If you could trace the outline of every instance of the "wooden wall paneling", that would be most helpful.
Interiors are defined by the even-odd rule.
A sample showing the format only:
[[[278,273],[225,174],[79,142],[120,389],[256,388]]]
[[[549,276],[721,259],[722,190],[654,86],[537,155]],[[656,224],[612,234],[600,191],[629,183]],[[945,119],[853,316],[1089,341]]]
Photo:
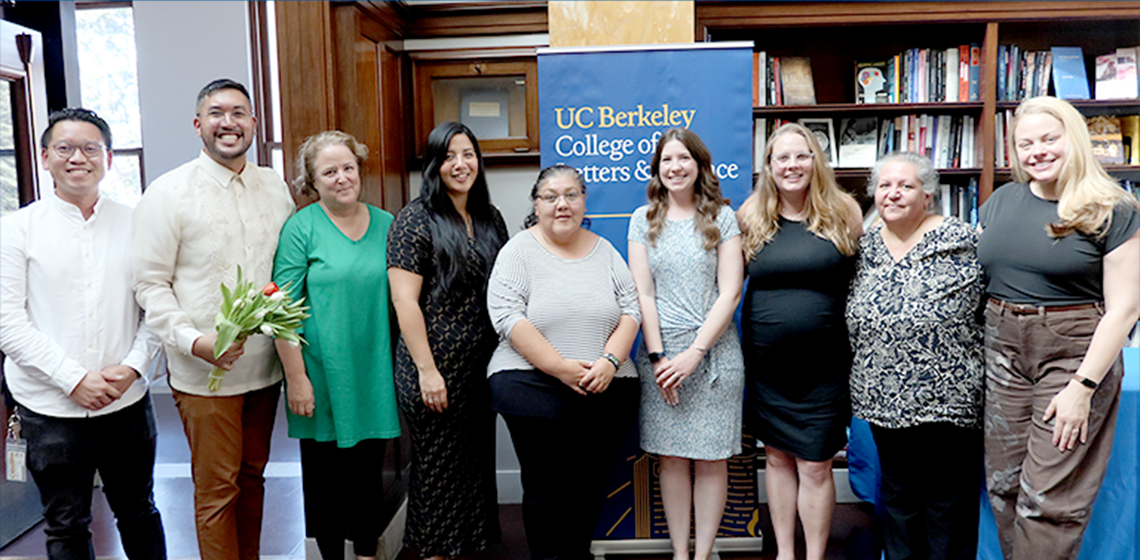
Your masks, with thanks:
[[[378,20],[373,12],[362,8],[361,33],[374,43],[375,57],[378,62],[376,103],[379,109],[379,119],[376,125],[380,133],[381,141],[377,154],[382,181],[382,191],[385,209],[396,214],[408,201],[407,171],[407,138],[411,121],[409,117],[412,97],[408,94],[410,69],[402,52],[401,32],[406,28],[393,20],[398,14],[391,12],[383,12],[384,18]]]
[[[548,15],[546,2],[521,1],[509,2],[497,2],[423,4],[415,6],[408,16],[408,36],[418,38],[548,33]]]
[[[403,147],[405,126],[400,56],[390,45],[398,39],[394,32],[372,18],[371,13],[355,5],[341,5],[334,8],[338,54],[337,78],[336,83],[339,127],[355,136],[370,147],[370,157],[362,169],[362,200],[395,213],[406,204],[406,163]]]
[[[293,180],[297,150],[305,138],[318,132],[334,128],[338,122],[334,73],[336,69],[336,51],[333,42],[331,6],[326,2],[277,2],[276,6],[281,94],[281,107],[284,157],[287,177]],[[308,204],[311,200],[298,200],[299,205]]]
[[[400,54],[383,43],[377,43],[376,48],[379,61],[380,120],[379,126],[383,139],[380,151],[383,192],[385,209],[395,214],[405,206],[408,200],[407,169],[406,135],[411,121],[405,118],[407,108],[412,98],[405,93],[408,87],[403,70],[404,65]]]
[[[979,123],[980,133],[979,138],[988,140],[981,142],[982,173],[979,179],[978,202],[979,206],[986,201],[994,189],[995,147],[994,143],[995,133],[996,96],[997,84],[997,56],[999,23],[991,22],[987,24],[982,53],[983,58],[979,88],[979,94],[983,102],[983,108]]]
[[[21,207],[38,199],[36,170],[39,156],[36,152],[36,141],[31,123],[31,107],[28,101],[28,92],[27,75],[21,72],[4,69],[0,71],[0,87],[9,88],[12,103],[11,114],[12,118],[19,204]]]
[[[353,135],[370,148],[370,156],[360,170],[362,186],[361,200],[378,207],[384,207],[382,168],[382,158],[378,158],[382,144],[379,125],[380,117],[379,102],[379,64],[375,42],[363,34],[362,12],[353,5],[338,5],[332,9],[335,23],[334,42],[337,52],[337,63],[335,79],[337,112],[336,128]]]

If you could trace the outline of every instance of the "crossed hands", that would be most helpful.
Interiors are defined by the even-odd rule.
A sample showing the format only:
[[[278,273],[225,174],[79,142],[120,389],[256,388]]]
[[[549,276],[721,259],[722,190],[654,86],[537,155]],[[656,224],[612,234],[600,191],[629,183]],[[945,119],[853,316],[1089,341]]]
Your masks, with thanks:
[[[613,378],[616,371],[612,363],[602,356],[593,362],[582,360],[564,359],[553,373],[556,378],[580,395],[586,395],[590,393],[602,393],[607,389]]]
[[[121,397],[140,375],[133,368],[123,365],[114,365],[95,371],[88,371],[84,377],[69,396],[73,402],[89,410],[96,411],[105,407]]]
[[[660,393],[668,405],[675,406],[680,405],[679,391],[685,381],[697,368],[704,356],[704,352],[690,347],[673,358],[664,357],[653,365],[653,370]]]

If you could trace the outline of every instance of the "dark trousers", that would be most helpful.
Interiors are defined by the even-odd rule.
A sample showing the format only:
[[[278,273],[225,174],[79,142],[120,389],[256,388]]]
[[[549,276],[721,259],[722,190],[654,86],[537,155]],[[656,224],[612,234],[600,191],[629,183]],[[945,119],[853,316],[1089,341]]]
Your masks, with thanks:
[[[639,388],[637,379],[616,379],[604,393],[580,396],[551,376],[535,371],[510,371],[497,373],[491,377],[492,397],[496,410],[502,414],[508,427],[520,465],[523,492],[523,519],[531,560],[591,560],[590,546],[604,499],[605,489],[618,445],[625,437],[636,418]]]
[[[886,560],[974,560],[977,551],[980,501],[983,475],[983,435],[981,430],[965,428],[946,423],[934,423],[899,429],[888,429],[871,424],[881,463],[881,492],[884,508],[883,530]]]
[[[59,418],[40,415],[21,406],[22,430],[28,445],[27,464],[41,495],[47,527],[45,531],[47,554],[51,560],[94,559],[95,555],[88,527],[92,519],[91,510],[94,477],[97,470],[103,480],[103,490],[116,519],[124,552],[130,560],[166,559],[166,546],[161,518],[153,499],[153,475],[156,445],[156,425],[149,393],[138,402],[112,414],[88,418]]]
[[[321,442],[301,438],[300,443],[306,536],[316,539],[323,560],[339,560],[343,558],[345,539],[352,540],[356,556],[376,556],[378,540],[382,532],[383,478],[380,474],[386,449],[386,440],[373,439],[360,441],[353,447],[341,448],[334,442]]]

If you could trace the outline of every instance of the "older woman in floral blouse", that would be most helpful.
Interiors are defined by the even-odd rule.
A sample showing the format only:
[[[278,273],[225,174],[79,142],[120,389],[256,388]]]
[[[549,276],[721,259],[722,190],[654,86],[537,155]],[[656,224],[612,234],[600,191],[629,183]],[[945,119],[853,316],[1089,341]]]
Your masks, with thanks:
[[[927,207],[939,180],[928,158],[904,151],[886,156],[874,166],[870,188],[883,223],[862,236],[859,262],[846,314],[854,355],[851,377],[852,413],[869,422],[878,447],[882,476],[881,490],[886,513],[883,524],[886,558],[976,558],[983,441],[980,422],[983,383],[982,334],[976,316],[982,292],[981,269],[976,256],[977,232],[958,219],[927,213]]]

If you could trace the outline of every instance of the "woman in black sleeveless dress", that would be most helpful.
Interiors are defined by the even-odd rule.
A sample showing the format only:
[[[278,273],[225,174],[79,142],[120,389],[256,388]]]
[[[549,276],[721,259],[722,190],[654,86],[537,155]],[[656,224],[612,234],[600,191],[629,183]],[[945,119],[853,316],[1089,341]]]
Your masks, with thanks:
[[[861,210],[853,198],[841,191],[812,132],[799,125],[791,124],[779,128],[768,141],[765,164],[753,194],[738,211],[749,278],[742,315],[747,397],[745,415],[754,435],[764,443],[767,457],[765,475],[771,517],[780,558],[792,556],[797,509],[804,528],[808,559],[823,558],[836,494],[831,471],[832,458],[845,444],[850,411],[848,381],[852,358],[844,318],[845,304],[854,266],[857,241],[862,232]]]

